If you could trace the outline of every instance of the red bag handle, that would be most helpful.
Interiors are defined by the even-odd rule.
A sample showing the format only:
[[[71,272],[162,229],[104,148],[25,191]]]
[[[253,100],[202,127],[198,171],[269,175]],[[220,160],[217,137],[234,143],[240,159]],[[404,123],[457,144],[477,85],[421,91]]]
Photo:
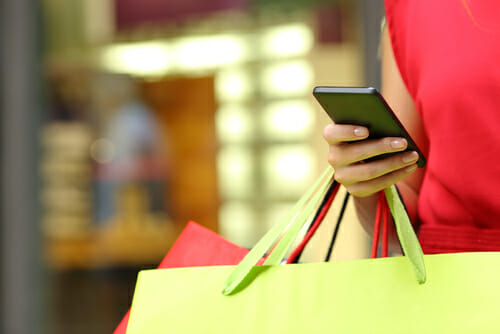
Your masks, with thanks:
[[[388,257],[388,250],[389,222],[390,218],[389,213],[389,209],[385,195],[383,191],[381,191],[378,198],[376,215],[375,220],[372,245],[371,258],[377,258],[378,249],[380,236],[380,228],[382,223],[382,252],[381,257]]]
[[[294,263],[302,253],[305,247],[314,235],[318,228],[321,224],[329,210],[338,191],[341,185],[334,180],[331,187],[333,187],[330,194],[326,193],[326,202],[321,204],[318,213],[315,218],[310,228],[304,238],[298,246],[293,251],[288,258],[286,262],[287,264]]]
[[[382,248],[381,257],[388,257],[389,229],[389,219],[390,221],[389,209],[385,195],[382,190],[379,194],[378,198],[372,245],[371,258],[377,258],[380,238],[380,230],[382,226]],[[287,264],[294,263],[302,253],[305,247],[313,236],[314,236],[318,228],[321,224],[330,208],[337,193],[341,185],[337,183],[331,186],[335,187],[324,203],[320,208],[320,210],[317,215],[305,237],[289,256],[286,262]]]

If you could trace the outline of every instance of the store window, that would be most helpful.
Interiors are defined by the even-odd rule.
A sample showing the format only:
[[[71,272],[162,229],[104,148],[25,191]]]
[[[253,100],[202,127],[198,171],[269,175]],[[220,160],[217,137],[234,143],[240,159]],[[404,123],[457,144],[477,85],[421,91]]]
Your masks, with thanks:
[[[318,142],[325,119],[310,96],[314,84],[357,84],[362,83],[360,45],[352,37],[355,24],[338,16],[348,31],[331,43],[321,44],[318,40],[320,26],[314,7],[298,7],[283,14],[277,11],[255,16],[238,1],[230,11],[206,7],[207,12],[179,20],[175,16],[176,1],[161,10],[149,24],[139,24],[131,11],[132,1],[83,1],[46,0],[44,4],[47,52],[46,56],[47,116],[43,127],[41,164],[44,244],[44,261],[50,273],[47,318],[47,333],[106,333],[115,327],[129,306],[137,271],[157,266],[187,222],[193,220],[248,248],[299,198],[325,165],[323,147]],[[354,18],[353,7],[347,5],[341,12]],[[147,8],[136,15],[153,15]]]

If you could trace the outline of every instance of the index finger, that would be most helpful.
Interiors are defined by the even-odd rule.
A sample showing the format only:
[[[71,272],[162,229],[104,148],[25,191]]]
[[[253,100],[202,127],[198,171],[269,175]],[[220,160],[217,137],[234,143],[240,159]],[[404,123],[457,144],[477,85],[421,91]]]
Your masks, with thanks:
[[[333,123],[325,127],[323,132],[323,136],[329,144],[338,144],[344,142],[358,141],[367,138],[369,134],[368,128],[361,126],[353,125],[337,124]]]

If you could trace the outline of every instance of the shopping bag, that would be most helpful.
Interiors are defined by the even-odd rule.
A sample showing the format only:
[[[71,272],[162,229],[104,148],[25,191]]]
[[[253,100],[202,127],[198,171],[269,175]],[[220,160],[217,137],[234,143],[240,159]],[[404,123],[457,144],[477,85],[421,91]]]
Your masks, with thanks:
[[[237,266],[229,266],[150,270],[140,272],[133,301],[128,334],[147,333],[240,333],[244,334],[257,333],[385,333],[500,333],[500,323],[496,320],[500,304],[500,290],[497,286],[500,275],[500,252],[423,255],[403,205],[395,187],[386,189],[385,193],[404,255],[399,257],[339,262],[278,265],[301,229],[305,226],[311,208],[319,199],[324,188],[313,187],[297,204],[290,214],[272,228]],[[258,259],[278,241],[263,266],[254,266]]]
[[[192,221],[188,223],[158,267],[159,268],[179,268],[184,267],[207,266],[237,264],[249,251],[230,242],[212,231]],[[126,334],[130,311],[124,317],[114,332],[114,334]]]

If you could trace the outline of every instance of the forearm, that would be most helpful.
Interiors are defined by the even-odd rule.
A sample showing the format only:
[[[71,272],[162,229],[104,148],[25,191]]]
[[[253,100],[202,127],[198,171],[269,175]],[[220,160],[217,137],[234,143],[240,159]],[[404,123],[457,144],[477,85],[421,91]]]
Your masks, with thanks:
[[[378,199],[378,193],[365,197],[352,196],[353,198],[356,214],[361,225],[366,232],[371,236],[373,236],[375,218]]]
[[[379,192],[366,197],[359,197],[353,196],[357,216],[359,221],[363,228],[369,235],[373,237],[374,229],[374,225],[378,201]],[[415,225],[417,219],[417,215],[418,193],[410,186],[402,181],[397,184],[397,186],[409,215],[411,222]],[[391,218],[389,233],[390,250],[398,252],[400,251],[399,242],[394,225]]]

